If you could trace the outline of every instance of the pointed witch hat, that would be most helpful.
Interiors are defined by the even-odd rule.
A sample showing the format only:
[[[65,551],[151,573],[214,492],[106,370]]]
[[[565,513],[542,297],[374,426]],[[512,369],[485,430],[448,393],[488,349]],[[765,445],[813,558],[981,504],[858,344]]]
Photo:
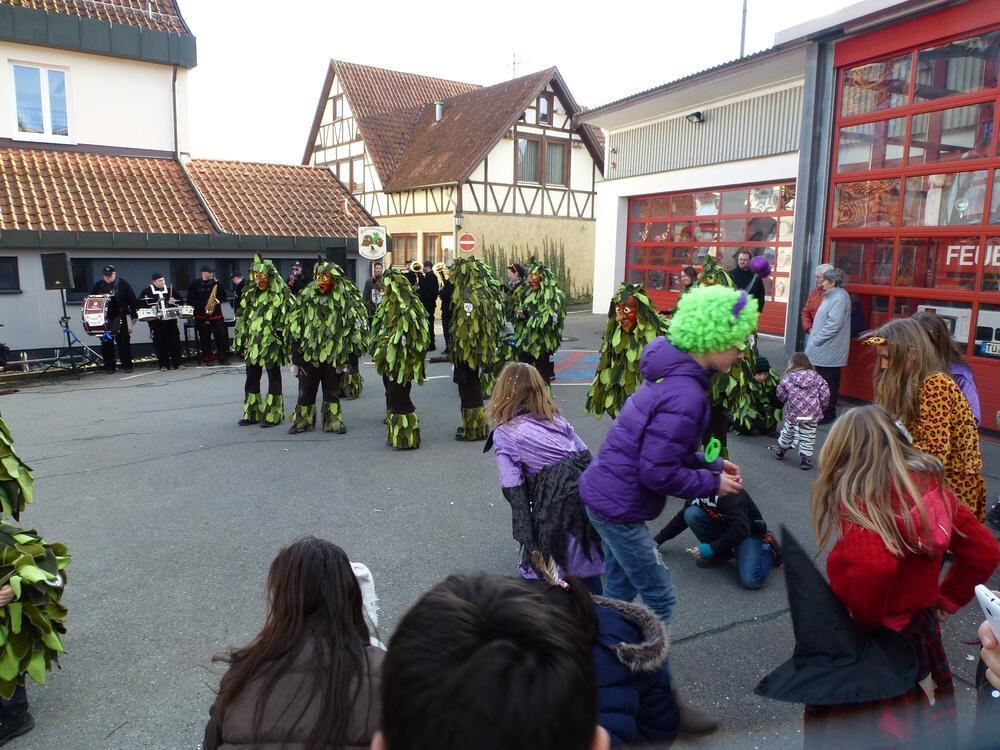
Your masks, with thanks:
[[[917,684],[917,655],[908,641],[895,631],[885,628],[869,633],[862,632],[800,544],[786,527],[782,525],[786,585],[795,639],[794,656],[761,680],[754,691],[757,695],[787,702],[815,705],[847,704],[885,699],[905,694]]]

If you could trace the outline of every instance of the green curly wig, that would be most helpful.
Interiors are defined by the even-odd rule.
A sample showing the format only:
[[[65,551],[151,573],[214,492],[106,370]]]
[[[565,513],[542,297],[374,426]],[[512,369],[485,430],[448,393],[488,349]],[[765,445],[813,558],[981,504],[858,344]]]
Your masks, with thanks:
[[[669,328],[668,337],[678,349],[696,355],[724,351],[744,344],[757,327],[759,314],[756,306],[745,292],[721,286],[697,287],[680,298]]]

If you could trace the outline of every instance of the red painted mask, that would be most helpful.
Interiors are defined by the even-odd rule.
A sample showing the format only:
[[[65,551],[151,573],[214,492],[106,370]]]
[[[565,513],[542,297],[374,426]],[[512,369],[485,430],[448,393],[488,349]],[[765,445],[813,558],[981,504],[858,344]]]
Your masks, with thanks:
[[[634,296],[630,296],[624,302],[615,304],[615,316],[616,320],[622,329],[627,333],[631,333],[635,328],[637,324],[637,317],[638,303]]]
[[[334,286],[334,276],[330,273],[325,271],[317,274],[316,279],[317,289],[319,293],[325,295],[329,293]]]
[[[529,274],[527,279],[528,283],[531,288],[536,290],[540,288],[541,280],[541,276],[539,272],[534,272]]]
[[[260,291],[266,291],[269,287],[271,283],[271,278],[265,273],[257,272],[253,274],[254,282]]]

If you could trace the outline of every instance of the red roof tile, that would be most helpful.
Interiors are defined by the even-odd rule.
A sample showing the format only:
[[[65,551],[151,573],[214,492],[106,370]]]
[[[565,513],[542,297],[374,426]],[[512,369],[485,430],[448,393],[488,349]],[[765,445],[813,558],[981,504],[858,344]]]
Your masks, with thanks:
[[[0,229],[13,230],[93,231],[114,232],[214,234],[212,224],[177,162],[169,159],[138,158],[28,149],[0,149]]]
[[[557,72],[553,67],[533,74],[474,91],[446,100],[442,120],[436,123],[434,106],[426,106],[421,113],[405,151],[389,182],[388,189],[395,191],[421,186],[460,182],[485,158],[502,135],[508,132],[523,112],[535,99]]]
[[[56,14],[77,16],[167,32],[182,35],[191,34],[181,15],[176,0],[0,0],[0,4],[14,5],[41,10]]]
[[[193,160],[187,168],[225,233],[245,235],[344,237],[356,237],[358,227],[375,223],[344,185],[327,168],[206,160]]]

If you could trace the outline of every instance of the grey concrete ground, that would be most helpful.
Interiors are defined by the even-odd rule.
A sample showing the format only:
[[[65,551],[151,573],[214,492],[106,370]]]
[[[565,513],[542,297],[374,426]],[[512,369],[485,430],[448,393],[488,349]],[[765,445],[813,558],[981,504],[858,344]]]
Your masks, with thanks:
[[[305,532],[331,538],[372,569],[381,600],[382,634],[388,637],[404,611],[427,588],[452,570],[512,574],[518,550],[510,537],[509,509],[498,490],[492,456],[481,454],[481,444],[454,443],[459,401],[446,364],[429,367],[430,380],[413,395],[423,424],[423,448],[410,453],[393,452],[385,446],[381,386],[371,366],[364,369],[368,384],[361,400],[344,404],[348,434],[287,436],[285,429],[239,428],[242,368],[191,368],[168,375],[140,369],[130,378],[97,374],[34,387],[0,398],[0,409],[14,433],[20,454],[35,467],[38,494],[23,520],[50,539],[67,542],[74,556],[66,598],[71,613],[62,670],[51,675],[47,685],[28,687],[38,727],[10,748],[192,749],[198,747],[219,672],[210,657],[249,640],[262,623],[266,567],[279,548]],[[759,678],[790,655],[791,637],[782,570],[775,571],[762,592],[741,591],[732,568],[698,570],[685,551],[690,539],[682,537],[663,549],[681,598],[673,630],[672,666],[685,695],[723,717],[724,730],[708,739],[677,744],[681,748],[794,748],[800,746],[800,707],[757,699],[751,692]],[[778,464],[765,449],[766,438],[734,438],[730,444],[748,488],[773,526],[784,521],[804,540],[810,540],[807,500],[812,474],[800,471],[796,462]],[[959,642],[974,638],[979,616],[970,606],[945,626],[946,642],[959,683],[963,725],[971,721],[973,650]],[[595,451],[610,422],[582,416],[586,386],[560,383],[555,388],[563,412]],[[567,348],[596,349],[604,325],[600,317],[578,313],[567,320]],[[999,490],[997,445],[984,444],[992,496]],[[778,344],[763,343],[774,364],[782,362]],[[290,409],[295,381],[286,375],[285,394]],[[665,517],[677,510],[678,502],[669,502]]]

